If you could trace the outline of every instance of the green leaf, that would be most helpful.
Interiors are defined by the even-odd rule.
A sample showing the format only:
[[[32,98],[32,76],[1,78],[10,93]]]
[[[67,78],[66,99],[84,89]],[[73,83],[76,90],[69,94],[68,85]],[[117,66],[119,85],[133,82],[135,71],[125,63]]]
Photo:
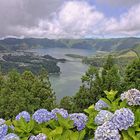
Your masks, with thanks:
[[[55,120],[51,120],[45,123],[46,128],[48,125],[53,129],[54,129],[59,126],[58,122]]]
[[[91,129],[95,130],[97,127],[97,126],[94,122],[92,117],[91,119],[89,119],[86,125],[89,129]]]
[[[108,99],[112,102],[114,100],[117,93],[117,91],[115,91],[111,90],[110,92],[106,91],[104,91],[107,96],[107,100]]]
[[[79,133],[77,132],[73,132],[71,135],[70,140],[79,140]]]
[[[135,112],[135,122],[138,122],[139,124],[140,120],[140,109],[137,109]]]
[[[139,140],[140,136],[140,133],[137,133],[136,136],[138,140]]]
[[[120,103],[120,108],[126,107],[127,105],[127,101],[125,100]]]
[[[17,121],[19,125],[20,128],[26,132],[27,130],[27,123],[24,118],[21,117],[20,120]]]
[[[61,126],[65,128],[66,129],[70,129],[74,127],[73,125],[73,121],[71,120],[69,119],[71,118],[64,118],[59,114],[57,114],[58,121],[60,125]]]
[[[71,134],[72,136],[73,131],[69,130],[65,130],[62,135],[60,140],[70,140]]]
[[[4,123],[9,126],[12,125],[12,121],[10,120],[8,120]]]
[[[49,135],[52,130],[48,128],[43,128],[41,129],[42,133],[43,133],[47,135]]]
[[[35,125],[34,120],[30,120],[28,124],[27,125],[27,131],[28,133],[32,131]]]
[[[83,140],[85,136],[86,132],[87,131],[84,130],[80,131],[79,138],[79,140]]]
[[[132,140],[132,138],[128,135],[127,131],[122,131],[123,140]]]
[[[62,134],[63,130],[63,128],[61,127],[57,127],[55,130],[51,131],[49,135],[51,136],[60,135]]]
[[[15,126],[14,131],[18,133],[23,133],[25,131],[19,128],[20,127],[16,127]]]
[[[101,100],[102,100],[110,106],[111,106],[111,102],[107,99],[105,98],[101,98]]]
[[[94,112],[95,112],[94,105],[90,105],[92,106],[88,107],[88,109],[84,109],[84,112],[88,113],[86,114],[90,114]]]
[[[23,137],[25,138],[21,138],[21,140],[28,140],[28,137]]]

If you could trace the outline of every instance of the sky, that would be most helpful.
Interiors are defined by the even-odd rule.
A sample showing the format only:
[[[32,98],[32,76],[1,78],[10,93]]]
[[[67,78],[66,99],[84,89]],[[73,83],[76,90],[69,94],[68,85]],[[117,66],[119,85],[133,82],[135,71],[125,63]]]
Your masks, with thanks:
[[[55,39],[62,38],[109,38],[115,37],[113,38],[122,37],[140,37],[140,0],[0,0],[0,38],[11,36],[18,37],[34,37]]]

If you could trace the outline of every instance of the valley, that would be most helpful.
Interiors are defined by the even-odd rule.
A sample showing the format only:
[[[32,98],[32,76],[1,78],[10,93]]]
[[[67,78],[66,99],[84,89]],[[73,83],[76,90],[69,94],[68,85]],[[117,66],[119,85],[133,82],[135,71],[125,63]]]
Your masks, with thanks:
[[[98,68],[102,67],[108,55],[112,55],[115,59],[115,63],[118,65],[121,72],[123,74],[124,67],[130,62],[136,58],[140,53],[140,45],[136,45],[140,40],[139,38],[112,39],[80,39],[75,40],[65,39],[56,40],[42,39],[28,38],[22,39],[8,38],[0,41],[0,57],[1,71],[6,74],[9,70],[14,69],[21,73],[26,70],[29,70],[36,74],[38,74],[43,67],[49,73],[49,77],[52,87],[56,94],[58,101],[65,96],[71,96],[75,94],[78,90],[81,83],[81,76],[87,71],[89,64]],[[128,44],[128,49],[124,47]],[[123,45],[123,47],[119,47]]]

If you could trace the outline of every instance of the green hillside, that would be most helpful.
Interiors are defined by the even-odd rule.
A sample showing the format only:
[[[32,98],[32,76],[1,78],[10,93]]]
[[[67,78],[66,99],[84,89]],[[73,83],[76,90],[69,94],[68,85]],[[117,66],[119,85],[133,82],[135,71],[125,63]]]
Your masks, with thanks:
[[[88,49],[94,49],[98,51],[105,51],[110,52],[115,51],[119,51],[132,48],[137,44],[140,44],[140,38],[135,38],[130,37],[132,38],[120,38],[102,39],[56,39],[38,38],[26,38],[22,39],[12,38],[7,38],[3,40],[0,40],[0,48],[14,50],[31,48],[32,47],[44,47],[51,48],[55,47],[66,48],[71,48]]]
[[[108,55],[112,55],[114,57],[115,63],[119,65],[119,66],[123,68],[124,67],[129,63],[135,59],[136,58],[140,57],[140,44],[138,44],[132,47],[133,48],[125,49],[120,51],[108,52],[104,53],[106,52],[100,52],[91,57],[84,57],[83,59],[83,63],[90,64],[97,67],[101,67],[106,60],[106,57],[107,59]]]

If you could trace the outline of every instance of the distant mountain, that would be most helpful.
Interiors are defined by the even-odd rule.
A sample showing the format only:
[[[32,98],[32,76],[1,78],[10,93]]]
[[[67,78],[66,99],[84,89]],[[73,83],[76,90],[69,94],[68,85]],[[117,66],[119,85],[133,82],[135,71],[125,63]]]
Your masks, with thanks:
[[[26,38],[22,39],[12,38],[8,38],[1,40],[0,41],[0,51],[5,49],[8,50],[8,49],[12,50],[25,49],[35,47],[43,47],[52,48],[56,47],[65,48],[71,48],[88,49],[94,49],[98,51],[109,51],[107,52],[115,51],[119,51],[132,48],[137,44],[140,44],[140,38],[136,38],[132,37],[130,38],[121,38],[103,39],[56,39],[38,38]]]

